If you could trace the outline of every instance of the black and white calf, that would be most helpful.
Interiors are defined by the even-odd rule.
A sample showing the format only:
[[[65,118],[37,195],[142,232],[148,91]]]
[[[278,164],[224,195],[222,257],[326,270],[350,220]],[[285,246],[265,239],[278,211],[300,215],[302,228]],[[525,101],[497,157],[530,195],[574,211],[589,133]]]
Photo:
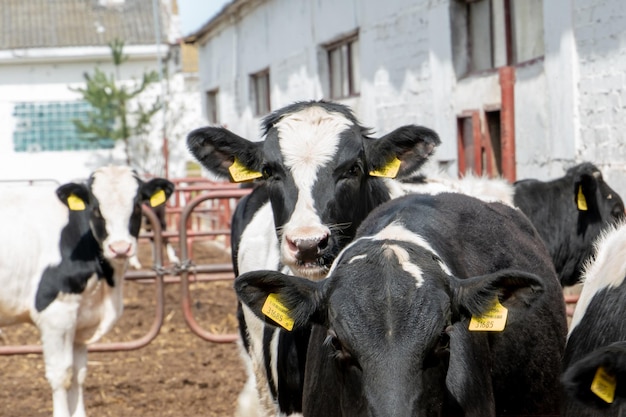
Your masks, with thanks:
[[[141,219],[141,206],[142,202],[166,200],[173,190],[173,184],[166,180],[157,178],[143,183],[129,167],[111,167],[97,169],[85,184],[69,183],[55,189],[47,187],[11,188],[3,189],[0,210],[0,285],[0,326],[31,322],[40,330],[46,377],[52,389],[54,417],[85,417],[82,389],[87,371],[87,344],[96,341],[111,329],[122,313],[122,284],[129,257],[134,255]]]
[[[430,129],[413,125],[403,126],[380,138],[369,137],[369,130],[360,125],[351,111],[343,105],[320,101],[296,103],[274,112],[263,121],[264,141],[258,142],[248,141],[223,128],[208,127],[195,130],[188,135],[188,145],[191,152],[208,170],[221,177],[237,181],[261,177],[261,184],[237,206],[232,223],[232,250],[236,273],[262,269],[279,270],[284,267],[293,273],[315,280],[325,276],[339,251],[352,239],[359,224],[374,207],[404,192],[397,181],[390,178],[407,176],[417,171],[440,143],[438,136]],[[300,411],[304,361],[309,330],[285,333],[272,326],[267,327],[245,306],[240,312],[239,322],[249,380],[240,397],[238,413],[243,416],[288,414]]]
[[[252,271],[236,277],[235,288],[240,300],[266,321],[293,325],[294,330],[313,326],[306,364],[303,412],[304,416],[463,416],[467,417],[556,415],[559,407],[559,379],[566,332],[566,320],[561,288],[545,245],[526,217],[517,210],[500,203],[486,203],[466,195],[445,193],[437,195],[414,195],[396,199],[376,208],[362,224],[354,240],[339,254],[327,278],[316,282],[274,271]],[[503,309],[486,316],[497,302]],[[270,295],[279,301],[269,302]]]
[[[599,169],[591,163],[585,162],[568,169],[565,176],[548,182],[531,179],[522,180],[514,183],[514,204],[526,214],[535,226],[548,247],[561,282],[563,286],[570,286],[579,282],[584,263],[593,252],[593,242],[605,228],[625,217],[624,204],[621,197],[605,182]]]
[[[590,388],[599,365],[604,366],[606,371],[617,377],[616,398],[624,397],[626,386],[622,386],[619,382],[626,383],[624,375],[626,360],[623,344],[621,349],[611,344],[626,340],[626,259],[626,221],[606,229],[595,245],[595,258],[584,266],[583,287],[571,323],[563,363],[565,387],[570,394],[564,397],[562,416],[620,416],[620,400],[613,407],[607,402],[591,392]],[[590,406],[572,399],[571,393],[577,398]],[[596,408],[606,408],[605,412],[596,411]]]

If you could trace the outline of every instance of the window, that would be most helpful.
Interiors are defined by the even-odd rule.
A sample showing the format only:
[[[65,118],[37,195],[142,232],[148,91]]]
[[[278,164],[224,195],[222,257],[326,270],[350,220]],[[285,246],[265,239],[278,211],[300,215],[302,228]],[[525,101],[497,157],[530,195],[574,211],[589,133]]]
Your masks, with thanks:
[[[16,120],[16,128],[13,134],[13,143],[15,152],[58,151],[108,149],[115,147],[112,139],[80,136],[73,123],[76,118],[88,124],[88,113],[92,107],[85,101],[69,101],[67,102],[23,102],[15,104],[13,115]]]
[[[252,101],[254,113],[255,116],[262,116],[267,114],[271,111],[270,100],[270,91],[269,68],[251,75],[252,97]]]
[[[360,94],[360,74],[359,43],[357,35],[352,35],[326,46],[328,58],[329,76],[329,91],[331,99],[339,99],[354,96]]]
[[[218,90],[212,90],[206,92],[206,115],[207,121],[211,124],[218,124]]]
[[[465,17],[456,16],[453,25],[455,32],[466,28],[466,34],[457,33],[453,36],[456,43],[465,43],[467,51],[463,55],[467,56],[467,67],[464,72],[475,72],[504,66],[517,64],[543,56],[544,52],[543,11],[543,0],[460,0],[461,7],[456,7],[456,13],[464,13]],[[457,44],[456,50],[460,49]]]

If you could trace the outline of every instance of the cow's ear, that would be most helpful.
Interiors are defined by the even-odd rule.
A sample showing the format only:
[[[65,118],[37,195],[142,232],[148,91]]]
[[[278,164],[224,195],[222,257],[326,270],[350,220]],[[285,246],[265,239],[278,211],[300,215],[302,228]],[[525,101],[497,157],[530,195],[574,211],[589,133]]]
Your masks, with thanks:
[[[460,280],[456,279],[452,281],[453,293],[453,299],[452,304],[456,310],[474,317],[481,317],[493,307],[496,300],[507,307],[514,308],[529,306],[539,299],[545,290],[540,277],[534,274],[517,270],[501,270],[494,273]],[[509,315],[509,320],[516,318]]]
[[[610,385],[615,389],[614,398],[623,400],[626,396],[626,342],[621,341],[596,349],[568,367],[561,377],[561,381],[565,391],[569,396],[589,405],[599,408],[611,406],[605,400],[601,399],[599,395],[593,392],[591,388],[594,380],[599,380],[606,385]],[[602,390],[598,393],[602,396]],[[614,404],[620,402],[615,400]]]
[[[261,172],[263,160],[262,155],[262,142],[252,142],[237,135],[222,127],[205,127],[192,131],[187,138],[187,145],[192,154],[205,168],[218,177],[236,182],[248,181],[262,176]]]
[[[275,325],[279,325],[288,330],[308,326],[313,322],[320,323],[324,321],[321,295],[322,282],[316,282],[293,276],[286,275],[276,271],[264,271],[246,272],[235,279],[234,287],[240,301],[254,312],[260,318]]]
[[[57,188],[56,193],[61,202],[67,206],[71,211],[83,211],[90,205],[91,199],[88,187],[82,184],[72,183],[68,183]]]
[[[365,139],[365,149],[368,162],[368,170],[370,175],[394,178],[407,178],[416,172],[428,159],[433,153],[435,149],[441,142],[436,132],[428,128],[414,125],[409,125],[401,127],[378,139]]]
[[[171,182],[162,178],[154,178],[142,184],[140,190],[142,201],[148,201],[151,207],[156,207],[165,203],[174,191],[175,185]]]
[[[598,193],[598,182],[601,177],[600,171],[587,169],[579,173],[575,181],[573,199],[580,214],[595,216],[600,214],[599,213],[597,197]]]

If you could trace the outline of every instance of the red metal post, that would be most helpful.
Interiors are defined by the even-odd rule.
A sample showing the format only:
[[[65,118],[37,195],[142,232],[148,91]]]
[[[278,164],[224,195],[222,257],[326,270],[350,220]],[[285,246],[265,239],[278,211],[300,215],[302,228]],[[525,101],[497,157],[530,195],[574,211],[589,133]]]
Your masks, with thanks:
[[[499,68],[499,75],[501,90],[501,129],[502,133],[501,137],[502,155],[502,176],[512,183],[516,180],[515,151],[515,113],[514,96],[515,74],[515,68],[511,66]]]

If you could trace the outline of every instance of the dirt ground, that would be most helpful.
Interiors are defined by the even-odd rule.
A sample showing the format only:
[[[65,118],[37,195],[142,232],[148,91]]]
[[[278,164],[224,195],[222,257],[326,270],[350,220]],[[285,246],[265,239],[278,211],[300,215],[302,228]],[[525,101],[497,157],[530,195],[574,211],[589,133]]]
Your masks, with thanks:
[[[172,283],[166,285],[164,323],[158,336],[147,346],[138,350],[121,352],[90,352],[88,358],[88,373],[85,392],[86,411],[89,416],[161,416],[184,417],[199,416],[214,417],[233,416],[237,396],[246,380],[236,343],[217,344],[206,341],[193,333],[185,323],[181,308],[180,285]],[[0,417],[40,417],[52,415],[51,391],[44,375],[43,358],[39,354],[0,356]],[[203,329],[216,333],[235,333],[237,327],[235,318],[236,300],[231,280],[208,283],[194,283],[190,284],[194,316]],[[155,285],[131,281],[125,283],[124,293],[125,305],[124,314],[116,326],[100,343],[136,340],[147,333],[155,317]],[[212,242],[199,242],[193,245],[192,260],[196,265],[230,262],[230,255],[219,245]],[[0,345],[38,344],[38,336],[34,326],[20,325],[3,329],[0,338]],[[139,251],[139,259],[146,268],[151,265],[151,249],[149,244],[142,244]]]

